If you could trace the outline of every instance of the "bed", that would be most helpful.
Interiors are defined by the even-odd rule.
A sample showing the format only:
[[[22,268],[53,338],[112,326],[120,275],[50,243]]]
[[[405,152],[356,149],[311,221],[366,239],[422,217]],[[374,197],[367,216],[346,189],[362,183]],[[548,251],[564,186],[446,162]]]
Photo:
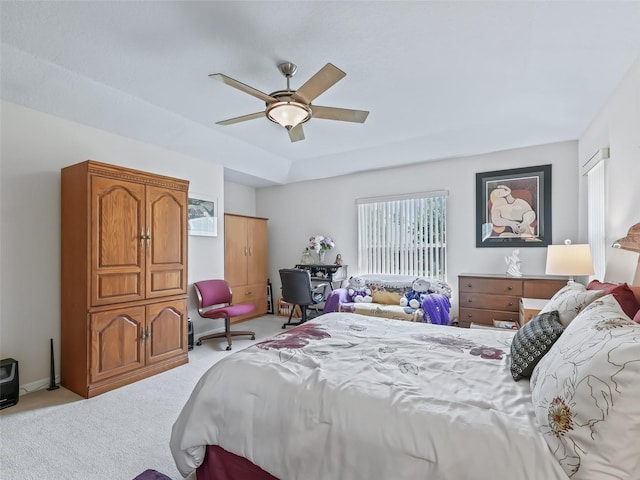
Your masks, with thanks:
[[[229,452],[243,457],[280,479],[399,479],[474,478],[563,479],[567,478],[535,428],[535,420],[529,408],[530,392],[527,382],[514,382],[509,373],[508,354],[513,332],[481,331],[376,318],[346,313],[330,313],[230,356],[219,362],[202,377],[175,425],[171,444],[179,471],[186,475],[203,461],[207,445],[217,445]],[[534,470],[541,476],[530,476]]]
[[[198,480],[230,480],[443,479],[549,480],[640,479],[640,326],[620,306],[620,288],[598,286],[569,285],[556,294],[530,326],[516,331],[478,330],[370,317],[344,312],[329,313],[222,359],[203,375],[173,426],[170,445],[178,469],[185,477],[195,470]],[[626,289],[623,294],[634,299],[640,322],[640,289]],[[557,336],[543,329],[547,325],[557,326]],[[537,352],[522,355],[522,347]]]

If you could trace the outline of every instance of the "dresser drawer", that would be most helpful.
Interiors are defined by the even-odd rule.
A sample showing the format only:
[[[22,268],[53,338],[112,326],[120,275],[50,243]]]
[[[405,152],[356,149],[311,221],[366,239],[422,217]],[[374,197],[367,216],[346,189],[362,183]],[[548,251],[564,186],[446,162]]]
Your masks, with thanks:
[[[563,279],[559,280],[555,279],[543,280],[539,280],[529,280],[524,283],[524,288],[523,297],[529,298],[546,299],[552,298],[554,294],[567,284],[566,280]]]
[[[252,285],[231,287],[232,291],[232,300],[233,304],[250,303],[255,306],[255,310],[249,314],[232,318],[232,323],[236,323],[247,319],[266,314],[268,308],[267,305],[267,284],[265,283],[250,284]]]
[[[519,307],[519,297],[515,296],[499,295],[490,295],[479,293],[462,293],[459,295],[460,301],[460,308],[466,307],[467,308],[486,309],[508,311],[518,311]]]
[[[243,286],[239,286],[231,287],[232,293],[232,297],[233,303],[243,303],[252,298],[263,296],[266,298],[266,294],[267,288],[266,283],[259,283]]]
[[[472,322],[482,324],[493,326],[493,320],[513,321],[518,323],[519,315],[517,308],[515,312],[509,312],[494,310],[483,310],[460,307],[459,312],[459,322],[461,327],[468,327]]]
[[[520,297],[523,295],[523,283],[521,279],[484,278],[472,277],[459,277],[459,289],[460,293],[466,292],[470,293],[497,294],[502,294]]]

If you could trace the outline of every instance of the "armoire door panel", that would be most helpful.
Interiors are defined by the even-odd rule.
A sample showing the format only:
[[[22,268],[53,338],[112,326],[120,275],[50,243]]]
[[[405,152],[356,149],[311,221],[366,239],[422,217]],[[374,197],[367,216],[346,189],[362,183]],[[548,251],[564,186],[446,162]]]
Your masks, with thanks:
[[[148,336],[146,342],[147,365],[174,356],[178,353],[187,351],[186,332],[187,324],[186,317],[187,308],[185,299],[176,301],[149,305],[146,312],[147,320]]]
[[[124,272],[119,272],[115,274],[106,273],[97,275],[98,289],[98,297],[103,301],[114,299],[119,302],[124,298],[129,298],[134,300],[140,297],[143,293],[138,290],[143,283],[141,277],[143,273],[135,271],[128,274]]]
[[[253,284],[265,281],[268,276],[268,269],[267,260],[268,256],[267,227],[267,221],[263,219],[250,219],[248,222],[248,241],[249,249],[247,275],[247,284]]]
[[[181,288],[183,281],[183,269],[175,269],[177,270],[156,271],[151,274],[150,284],[152,292],[172,292]]]
[[[175,294],[186,293],[187,281],[185,275],[187,248],[186,240],[187,217],[187,192],[167,190],[149,185],[147,189],[147,198],[148,202],[147,219],[149,238],[147,239],[148,255],[147,297],[151,298]]]
[[[145,186],[135,183],[94,176],[92,180],[91,196],[92,200],[91,230],[92,242],[91,258],[92,272],[91,293],[92,305],[101,305],[144,298],[144,245],[142,237],[144,229],[145,201]],[[103,290],[108,296],[103,298],[101,289],[105,284],[104,276],[108,276],[108,287]],[[134,279],[141,283],[132,288],[131,283]],[[114,292],[122,292],[121,296]]]
[[[95,382],[134,370],[144,365],[144,356],[141,346],[141,339],[144,329],[145,307],[132,307],[91,314],[91,359],[90,363],[91,381]]]
[[[225,215],[225,279],[231,286],[242,285],[246,285],[248,277],[247,270],[248,255],[247,234],[248,233],[247,220],[245,217],[229,215]]]

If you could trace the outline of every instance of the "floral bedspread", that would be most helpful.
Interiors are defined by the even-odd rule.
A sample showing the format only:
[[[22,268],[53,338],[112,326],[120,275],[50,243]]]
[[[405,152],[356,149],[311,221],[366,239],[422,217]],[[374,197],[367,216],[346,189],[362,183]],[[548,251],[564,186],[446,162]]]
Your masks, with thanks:
[[[293,480],[406,479],[473,479],[566,480],[566,474],[550,452],[536,425],[528,382],[513,382],[507,361],[514,332],[476,330],[382,319],[347,313],[329,313],[234,354],[215,364],[199,381],[173,427],[170,445],[178,469],[186,476],[202,462],[206,444],[214,444],[246,458],[278,478]]]

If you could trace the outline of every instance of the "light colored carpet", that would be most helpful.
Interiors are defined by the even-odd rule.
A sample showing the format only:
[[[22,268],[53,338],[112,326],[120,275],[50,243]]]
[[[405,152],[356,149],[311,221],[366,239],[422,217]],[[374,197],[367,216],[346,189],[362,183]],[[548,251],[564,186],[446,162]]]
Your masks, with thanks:
[[[285,318],[269,315],[235,325],[233,328],[256,331],[256,341],[244,336],[233,337],[233,352],[227,352],[225,339],[207,340],[190,352],[188,364],[90,399],[84,399],[63,388],[52,391],[43,390],[21,397],[17,405],[0,411],[0,480],[52,479],[79,480],[130,480],[147,469],[155,469],[177,480],[182,478],[175,466],[169,448],[170,429],[197,381],[210,366],[225,356],[282,331],[281,326]]]

